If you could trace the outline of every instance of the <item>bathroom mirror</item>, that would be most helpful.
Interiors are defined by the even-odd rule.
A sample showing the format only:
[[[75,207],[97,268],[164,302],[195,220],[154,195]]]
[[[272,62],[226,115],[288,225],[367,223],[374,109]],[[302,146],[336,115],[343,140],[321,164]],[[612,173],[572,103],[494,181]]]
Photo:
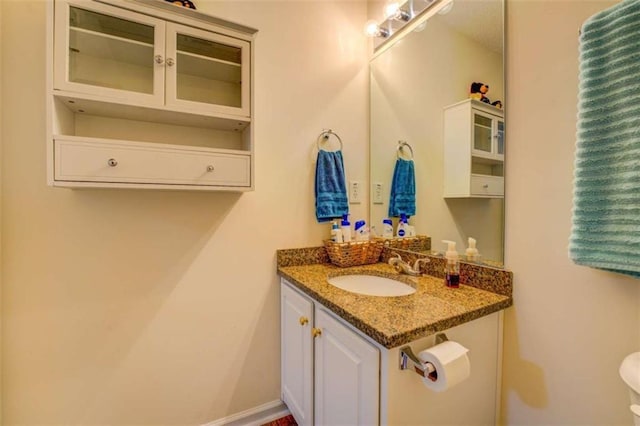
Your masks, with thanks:
[[[490,87],[486,95],[491,101],[499,100],[503,102],[503,111],[509,106],[504,104],[504,76],[503,55],[504,17],[502,0],[456,0],[448,14],[436,14],[387,48],[375,53],[370,63],[370,176],[371,190],[370,223],[378,230],[382,228],[382,220],[388,216],[390,188],[398,153],[406,160],[413,154],[416,188],[416,215],[409,220],[418,235],[431,236],[432,251],[441,252],[447,249],[442,240],[456,241],[458,253],[464,254],[469,236],[476,239],[481,258],[493,265],[502,265],[504,256],[504,200],[503,196],[444,198],[444,108],[468,99],[471,82],[482,82]],[[399,141],[406,141],[412,149],[397,150]],[[460,162],[470,162],[470,157],[461,155]],[[471,122],[466,130],[473,133],[475,127]],[[394,217],[394,229],[398,221]],[[502,142],[508,141],[508,135]]]

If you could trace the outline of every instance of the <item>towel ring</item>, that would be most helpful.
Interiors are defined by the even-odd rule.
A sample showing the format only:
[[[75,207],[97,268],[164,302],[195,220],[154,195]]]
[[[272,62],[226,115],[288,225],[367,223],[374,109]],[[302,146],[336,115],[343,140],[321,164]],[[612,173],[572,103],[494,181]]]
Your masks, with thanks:
[[[320,145],[322,141],[323,142],[327,142],[332,134],[334,136],[338,141],[340,145],[340,149],[341,151],[343,147],[343,143],[341,139],[338,134],[334,132],[330,129],[324,129],[320,135],[318,137],[317,142],[317,146],[318,150],[322,149]]]
[[[411,154],[410,159],[413,160],[414,155],[413,150],[410,144],[405,141],[401,140],[398,141],[397,154],[397,158],[401,158],[401,154],[405,146],[406,147],[408,148]]]

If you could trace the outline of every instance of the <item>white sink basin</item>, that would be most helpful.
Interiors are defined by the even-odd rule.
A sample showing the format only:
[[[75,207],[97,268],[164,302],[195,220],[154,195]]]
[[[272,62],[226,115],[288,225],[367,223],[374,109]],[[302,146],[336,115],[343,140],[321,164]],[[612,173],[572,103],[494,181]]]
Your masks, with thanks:
[[[402,282],[392,279],[384,277],[368,275],[345,275],[328,278],[328,282],[332,285],[349,292],[373,296],[404,296],[414,293],[416,289]]]

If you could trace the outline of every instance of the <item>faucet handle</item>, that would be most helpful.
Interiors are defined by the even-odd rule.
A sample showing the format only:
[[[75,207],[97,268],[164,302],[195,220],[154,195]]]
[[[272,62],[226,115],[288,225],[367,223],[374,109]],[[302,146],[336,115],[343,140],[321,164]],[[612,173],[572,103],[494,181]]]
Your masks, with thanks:
[[[422,258],[417,258],[414,264],[413,269],[420,274],[424,273],[423,272],[424,264],[429,263],[430,259],[426,257]]]

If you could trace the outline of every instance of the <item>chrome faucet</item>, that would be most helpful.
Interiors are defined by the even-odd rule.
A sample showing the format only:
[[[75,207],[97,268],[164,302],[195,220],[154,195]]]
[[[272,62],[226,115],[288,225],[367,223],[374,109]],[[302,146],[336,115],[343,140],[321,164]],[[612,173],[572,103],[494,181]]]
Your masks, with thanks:
[[[423,264],[428,263],[430,259],[426,258],[417,258],[413,266],[413,267],[406,262],[402,260],[401,256],[397,253],[393,252],[394,257],[391,257],[388,262],[398,273],[402,273],[413,276],[421,276],[423,272]]]

